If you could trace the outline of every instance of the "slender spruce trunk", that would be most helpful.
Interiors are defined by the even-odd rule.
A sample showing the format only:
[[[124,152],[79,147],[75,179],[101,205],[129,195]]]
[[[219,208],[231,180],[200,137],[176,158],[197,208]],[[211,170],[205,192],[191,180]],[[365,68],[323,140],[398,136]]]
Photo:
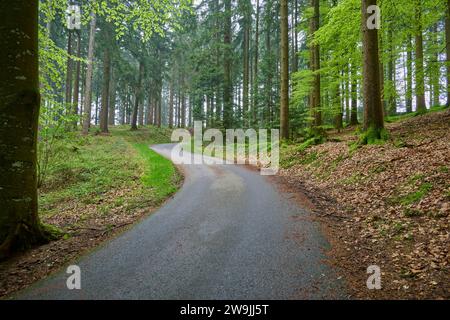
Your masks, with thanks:
[[[102,95],[101,104],[100,125],[100,129],[101,133],[108,133],[108,114],[109,110],[110,80],[111,61],[110,50],[107,46],[104,51],[103,72],[103,82]]]
[[[131,130],[137,130],[138,128],[137,126],[139,105],[140,103],[141,98],[142,84],[144,73],[144,65],[143,61],[139,61],[139,71],[137,87],[136,88],[135,101],[132,114],[131,121]]]
[[[280,42],[281,50],[281,81],[280,114],[280,135],[282,139],[289,139],[289,41],[288,18],[288,4],[287,0],[281,0],[280,10],[281,36],[281,44]]]
[[[232,63],[231,59],[232,53],[232,11],[231,0],[224,0],[225,9],[224,20],[224,72],[223,101],[224,105],[223,116],[223,124],[225,128],[232,128],[233,124],[233,103],[231,71],[232,67]]]
[[[85,96],[84,107],[83,129],[82,132],[84,135],[88,134],[89,129],[91,120],[92,100],[92,87],[93,67],[94,49],[95,43],[96,21],[96,17],[95,13],[91,13],[90,32],[89,38],[88,53],[88,62],[86,74]]]
[[[412,112],[412,107],[413,99],[412,101],[413,87],[413,68],[412,63],[413,65],[412,50],[413,50],[412,43],[412,39],[411,35],[408,36],[407,51],[407,70],[406,75],[407,73],[407,80],[406,78],[407,83],[406,98],[406,110],[407,114]]]
[[[447,80],[447,104],[446,102],[447,107],[450,107],[450,0],[447,0],[447,7],[445,23],[445,27],[446,47],[446,56],[447,72],[446,76]]]
[[[75,118],[73,121],[73,129],[75,130],[77,129],[78,121],[79,107],[80,85],[80,81],[81,65],[80,61],[76,61],[75,66],[76,64],[75,71],[75,78],[73,94],[73,110],[72,114]],[[76,54],[77,58],[81,58],[81,34],[79,30],[76,31],[77,39],[77,49]]]
[[[113,68],[111,69],[110,86],[109,106],[108,119],[108,125],[110,126],[115,126],[116,104],[117,91],[116,84],[116,76]]]
[[[251,17],[251,4],[249,0],[245,0],[244,17],[244,22],[243,53],[243,112],[244,126],[249,126],[250,122],[249,106],[249,90],[250,68],[250,39]]]
[[[73,54],[72,41],[73,43],[72,31],[68,30],[68,36],[67,55],[68,53],[67,61],[66,80],[65,87],[66,93],[65,91],[65,96],[66,110],[67,114],[71,114],[72,110],[72,105],[71,107],[72,99],[72,84],[73,72],[72,68],[73,66],[73,62],[71,57]]]
[[[312,89],[311,98],[311,110],[314,120],[313,127],[320,127],[322,124],[321,99],[321,81],[319,72],[320,66],[320,49],[318,44],[311,44],[310,49],[311,71],[314,72]],[[314,14],[310,21],[310,35],[312,41],[315,33],[319,28],[320,18],[320,11],[319,0],[311,0],[311,6],[313,9]]]

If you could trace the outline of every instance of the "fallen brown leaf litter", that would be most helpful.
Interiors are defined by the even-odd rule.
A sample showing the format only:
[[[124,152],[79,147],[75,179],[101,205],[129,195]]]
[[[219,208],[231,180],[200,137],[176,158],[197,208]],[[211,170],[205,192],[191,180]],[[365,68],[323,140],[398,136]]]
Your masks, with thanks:
[[[332,247],[330,254],[332,263],[344,272],[352,298],[389,299],[450,299],[449,253],[450,241],[449,229],[450,197],[450,112],[439,112],[417,117],[398,123],[388,125],[392,140],[380,145],[365,146],[353,151],[348,145],[358,138],[350,133],[354,128],[333,136],[333,141],[301,151],[291,151],[281,157],[289,157],[290,163],[288,167],[281,170],[279,179],[289,188],[303,194],[313,202],[313,208],[323,225]],[[382,272],[382,290],[367,290],[366,283],[368,276],[366,272],[369,265],[378,265]]]

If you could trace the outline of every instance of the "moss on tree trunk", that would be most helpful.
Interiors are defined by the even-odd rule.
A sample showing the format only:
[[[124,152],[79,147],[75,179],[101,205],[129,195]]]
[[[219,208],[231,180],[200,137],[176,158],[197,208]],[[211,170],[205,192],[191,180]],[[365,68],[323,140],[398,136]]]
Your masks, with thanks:
[[[37,147],[38,119],[40,103],[38,76],[38,0],[17,0],[12,2],[6,1],[0,2],[0,11],[3,15],[0,25],[0,47],[1,51],[0,66],[0,127],[0,259],[4,258],[14,251],[28,248],[36,244],[45,242],[48,238],[47,232],[40,226],[37,209]]]
[[[386,138],[386,132],[384,128],[384,113],[381,96],[380,65],[379,57],[378,32],[377,28],[369,29],[367,23],[369,18],[368,7],[376,4],[376,0],[362,0],[362,20],[363,42],[363,84],[364,106],[364,126],[365,136],[370,138],[361,139],[363,143],[369,143],[375,140],[381,140]]]

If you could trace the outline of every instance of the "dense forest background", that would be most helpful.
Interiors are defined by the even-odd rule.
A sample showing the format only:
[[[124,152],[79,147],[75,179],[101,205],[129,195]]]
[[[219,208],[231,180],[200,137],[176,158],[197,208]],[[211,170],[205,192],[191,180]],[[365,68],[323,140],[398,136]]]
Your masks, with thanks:
[[[289,137],[297,137],[310,125],[312,116],[316,126],[333,126],[340,129],[346,124],[354,125],[363,120],[363,53],[361,41],[361,3],[357,0],[331,1],[230,1],[200,1],[180,7],[176,15],[171,15],[169,24],[155,26],[140,16],[146,8],[136,6],[134,14],[125,15],[120,5],[113,2],[80,2],[83,12],[83,24],[80,32],[66,29],[65,1],[41,1],[40,37],[41,53],[41,84],[44,102],[41,114],[41,125],[48,128],[58,126],[67,128],[55,114],[67,116],[64,121],[79,125],[85,134],[90,124],[99,125],[103,133],[111,125],[128,124],[135,128],[148,124],[183,127],[191,126],[194,120],[202,120],[210,127],[247,127],[280,128],[281,72],[283,68],[282,49],[288,50],[289,98]],[[382,27],[378,35],[382,102],[385,115],[394,115],[416,111],[447,103],[447,80],[448,2],[443,0],[415,1],[380,1]],[[284,44],[281,38],[283,24],[281,18],[288,23],[288,43]],[[279,10],[287,5],[287,16],[282,17]],[[120,19],[127,19],[129,25],[125,26]]]

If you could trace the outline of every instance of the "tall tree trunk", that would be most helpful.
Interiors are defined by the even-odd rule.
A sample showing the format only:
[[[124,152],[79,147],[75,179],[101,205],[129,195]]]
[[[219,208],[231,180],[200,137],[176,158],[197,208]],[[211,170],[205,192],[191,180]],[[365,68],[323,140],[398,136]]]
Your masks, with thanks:
[[[130,125],[131,125],[131,115],[134,104],[133,103],[133,95],[134,97],[133,90],[133,89],[130,85],[129,88],[127,90],[127,100],[125,112],[125,124]]]
[[[95,121],[94,123],[97,127],[99,120],[99,98],[100,94],[99,91],[99,87],[97,84],[96,91],[96,96],[95,113]]]
[[[186,98],[184,93],[183,91],[181,98],[181,126],[183,129],[186,125]]]
[[[88,62],[86,74],[85,96],[84,107],[83,130],[83,134],[88,134],[89,129],[91,120],[92,98],[92,88],[93,66],[94,49],[95,43],[96,21],[96,17],[95,12],[91,14],[90,30],[88,52]]]
[[[0,1],[0,11],[2,15],[0,22],[0,43],[2,48],[0,59],[0,112],[0,195],[1,204],[0,225],[0,259],[6,258],[12,251],[25,249],[45,241],[47,237],[40,225],[38,214],[37,179],[37,150],[38,120],[40,104],[38,60],[38,5],[39,1],[35,0]]]
[[[417,112],[421,113],[426,112],[425,92],[424,75],[424,69],[423,46],[422,21],[422,0],[415,0],[416,31],[415,33],[416,63],[416,106]]]
[[[252,125],[256,124],[257,113],[259,93],[258,91],[259,89],[258,67],[259,61],[259,31],[260,9],[260,0],[257,0],[256,5],[255,39],[254,58],[254,62],[253,69],[254,73],[253,88],[252,93],[253,97],[252,102],[253,102],[252,111]]]
[[[297,72],[299,63],[298,54],[299,49],[298,46],[298,33],[297,28],[299,11],[298,6],[298,0],[295,0],[294,7],[294,15],[293,13],[294,21],[293,28],[294,32],[293,43],[293,52],[294,50],[293,58],[293,68],[292,72]]]
[[[80,81],[80,77],[81,65],[80,61],[77,61],[76,64],[75,75],[75,79],[73,95],[73,116],[77,117],[73,120],[73,129],[76,130],[77,128],[78,121],[79,105],[79,97]],[[81,34],[79,30],[76,31],[77,39],[77,58],[81,58]]]
[[[379,60],[380,62],[379,69],[380,77],[379,81],[380,81],[381,101],[384,116],[387,116],[387,106],[385,94],[385,66],[381,57],[383,48],[383,43],[384,41],[382,32],[379,36],[379,43],[380,53],[379,51],[380,56]]]
[[[265,120],[272,126],[272,119],[271,114],[272,116],[273,102],[273,75],[271,65],[269,62],[269,69],[267,73],[265,86],[265,90],[267,110],[265,113]],[[271,13],[273,4],[272,0],[266,0],[265,12],[266,30],[265,36],[266,52],[267,56],[271,57],[272,53],[272,41],[271,37],[272,29],[272,15]]]
[[[191,128],[192,128],[193,119],[193,115],[192,100],[192,95],[189,96],[188,107],[189,112],[188,127]]]
[[[101,106],[100,125],[100,129],[101,133],[108,133],[108,118],[109,106],[110,84],[110,80],[111,60],[110,51],[107,46],[104,51],[103,72],[103,82],[102,95]]]
[[[160,79],[161,82],[158,83],[157,104],[156,103],[157,111],[157,118],[156,120],[158,128],[160,128],[162,124],[162,80]],[[185,114],[184,115],[185,117]]]
[[[144,126],[144,114],[145,110],[144,106],[145,102],[144,100],[144,96],[142,95],[141,99],[141,103],[139,104],[138,113],[138,125],[140,126]]]
[[[351,94],[350,90],[351,86],[351,79],[350,64],[347,64],[346,72],[345,87],[345,103],[346,109],[345,114],[346,112],[346,117],[345,122],[346,120],[347,125],[350,124],[350,114],[351,110],[350,103]]]
[[[435,106],[440,106],[440,65],[438,61],[439,59],[439,53],[437,48],[439,44],[438,41],[438,25],[436,22],[433,27],[432,33],[433,53],[433,62],[430,63],[433,65],[431,76],[431,86],[433,90],[433,93],[431,97],[431,101],[430,107]]]
[[[212,116],[211,104],[211,100],[209,96],[210,95],[206,95],[206,127],[209,128],[211,127],[211,125],[210,121]]]
[[[80,102],[79,104],[80,108],[78,113],[79,117],[79,123],[82,127],[83,123],[83,118],[82,116],[84,111],[83,109],[85,97],[85,82],[81,79],[85,79],[86,75],[86,70],[84,66],[83,65],[81,69],[80,80],[81,85],[80,94]]]
[[[280,109],[280,134],[282,139],[289,139],[289,41],[288,18],[288,5],[287,0],[281,0],[280,11],[281,33],[281,86]]]
[[[156,124],[155,117],[155,99],[155,94],[154,94],[150,96],[149,106],[150,110],[149,111],[149,116],[150,120],[149,120],[151,125],[155,125]]]
[[[150,113],[150,95],[148,98],[143,101],[144,107],[144,123],[145,125],[149,125],[150,123],[149,115]]]
[[[181,97],[181,93],[179,87],[177,92],[176,111],[176,127],[179,128],[180,128],[181,124]]]
[[[65,100],[67,111],[66,109],[67,114],[71,114],[72,110],[72,105],[71,107],[72,99],[72,83],[73,77],[72,72],[73,74],[72,65],[73,65],[71,56],[73,55],[72,42],[72,31],[68,30],[68,41],[67,52],[68,56],[67,61],[66,80],[65,89],[66,89],[65,96]]]
[[[380,73],[379,49],[378,44],[378,31],[376,28],[372,29],[368,29],[367,22],[370,16],[370,15],[367,11],[368,7],[376,4],[377,0],[362,0],[362,20],[363,42],[363,82],[364,104],[364,130],[374,130],[375,138],[381,138],[381,131],[384,127],[384,118],[383,107],[381,102]]]
[[[249,89],[250,67],[249,69],[250,61],[250,39],[251,17],[251,13],[249,12],[251,9],[251,4],[249,0],[245,0],[244,15],[244,25],[243,50],[243,112],[244,126],[248,126],[250,122],[249,107]]]
[[[359,124],[358,119],[358,111],[357,106],[358,102],[357,89],[358,83],[356,66],[352,65],[351,70],[351,105],[350,124],[351,126],[355,126]]]
[[[318,44],[311,44],[310,53],[311,65],[311,69],[314,73],[313,80],[313,84],[311,96],[311,111],[313,115],[314,119],[313,127],[318,127],[322,125],[322,112],[320,111],[321,107],[321,81],[319,72],[320,66],[320,49]],[[311,5],[314,11],[314,14],[310,21],[310,33],[311,39],[312,41],[315,33],[319,28],[320,18],[320,11],[319,0],[311,0]]]
[[[168,122],[169,128],[173,128],[173,120],[174,102],[174,95],[173,80],[170,80],[170,84],[169,91],[170,89],[169,98],[169,120]]]
[[[137,86],[136,88],[135,101],[132,114],[131,121],[131,130],[137,130],[138,128],[137,126],[139,105],[140,103],[141,98],[142,84],[144,73],[144,65],[143,61],[139,61],[139,73]]]
[[[394,76],[396,71],[395,70],[395,63],[393,43],[393,32],[391,28],[389,28],[388,33],[389,52],[388,73],[388,77],[389,85],[390,89],[388,103],[389,101],[389,115],[396,115],[397,111],[396,106],[395,89],[395,85]]]
[[[343,126],[343,106],[341,98],[340,85],[340,83],[338,83],[335,89],[335,93],[334,102],[336,106],[335,127],[338,131],[339,132],[342,130]],[[336,78],[338,79],[339,77],[337,74]]]
[[[224,89],[223,96],[224,102],[223,119],[223,123],[225,128],[232,128],[233,124],[233,108],[232,85],[231,73],[232,63],[231,59],[232,51],[232,40],[231,42],[232,34],[232,15],[231,0],[224,0],[225,7],[224,36]]]
[[[116,95],[117,91],[116,84],[116,76],[114,70],[115,69],[111,69],[110,86],[109,108],[108,117],[108,124],[109,126],[113,126],[115,125],[116,105]]]
[[[447,72],[446,76],[447,80],[447,104],[446,102],[447,107],[450,107],[450,0],[447,0],[447,7],[445,23],[445,27],[446,47],[446,54]]]
[[[407,73],[406,79],[407,83],[406,96],[406,110],[407,114],[412,112],[412,108],[413,80],[413,69],[412,65],[413,61],[412,54],[413,47],[412,46],[412,39],[411,35],[408,36],[407,53],[407,70],[406,75]]]
[[[125,96],[123,101],[121,96],[120,101],[121,101],[120,108],[121,112],[120,113],[120,125],[125,125],[126,119],[126,112],[128,105],[128,91],[127,93],[126,91]]]

